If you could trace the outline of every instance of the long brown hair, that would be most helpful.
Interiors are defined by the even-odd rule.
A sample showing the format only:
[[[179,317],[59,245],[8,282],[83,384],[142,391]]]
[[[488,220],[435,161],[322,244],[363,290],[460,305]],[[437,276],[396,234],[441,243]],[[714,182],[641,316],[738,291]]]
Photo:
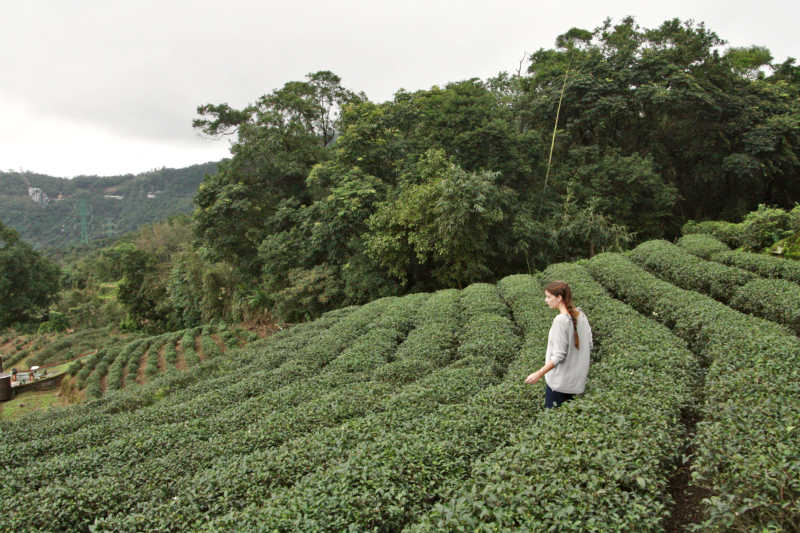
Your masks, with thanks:
[[[574,326],[574,337],[575,347],[579,349],[579,340],[577,328],[577,319],[579,315],[579,311],[575,307],[572,301],[571,289],[567,283],[563,281],[554,281],[545,285],[544,290],[556,297],[561,296],[571,318]]]

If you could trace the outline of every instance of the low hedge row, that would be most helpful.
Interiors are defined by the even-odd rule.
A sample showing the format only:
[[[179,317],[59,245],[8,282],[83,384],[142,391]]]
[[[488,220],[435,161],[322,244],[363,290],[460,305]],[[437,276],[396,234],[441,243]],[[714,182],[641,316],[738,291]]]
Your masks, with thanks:
[[[110,366],[106,385],[108,389],[117,390],[122,388],[127,373],[131,382],[135,379],[141,356],[146,353],[151,343],[151,339],[143,339],[145,340],[134,341],[121,350]]]
[[[181,340],[182,353],[185,365],[189,368],[194,367],[201,362],[196,350],[196,338],[200,333],[200,328],[192,328],[185,330]]]
[[[98,528],[109,530],[153,531],[198,530],[205,525],[210,517],[219,517],[250,507],[262,505],[279,489],[290,487],[309,473],[341,462],[360,443],[377,440],[390,431],[405,432],[413,431],[419,418],[437,409],[440,405],[464,402],[492,383],[494,379],[488,369],[476,367],[447,368],[435,371],[419,381],[402,388],[385,400],[377,412],[349,420],[340,426],[317,428],[305,435],[289,441],[278,447],[257,450],[250,454],[233,458],[219,457],[215,462],[193,476],[177,478],[172,486],[175,496],[140,507],[133,512],[102,517],[97,522]]]
[[[92,402],[86,405],[71,408],[69,412],[79,414],[74,422],[69,416],[61,416],[53,424],[37,425],[28,430],[28,439],[24,427],[10,423],[0,443],[0,456],[13,459],[12,463],[21,467],[36,460],[41,461],[49,455],[60,455],[106,442],[109,434],[134,433],[144,426],[176,424],[207,416],[262,391],[278,388],[287,381],[296,368],[293,363],[282,369],[290,354],[306,348],[313,342],[336,347],[358,334],[372,320],[382,312],[381,306],[389,302],[379,302],[366,305],[359,313],[340,320],[325,318],[307,325],[299,325],[275,334],[258,355],[245,355],[230,363],[231,367],[216,379],[208,379],[154,404],[160,394],[157,386]],[[191,382],[194,377],[204,377],[218,365],[205,363],[196,371],[191,371],[185,380]],[[259,369],[244,379],[237,378],[241,373],[240,364],[246,364],[249,358]],[[98,366],[108,368],[108,364],[116,358],[116,353],[110,352]],[[145,406],[149,406],[131,417],[107,416],[135,410]],[[96,372],[91,375],[98,387],[105,372]],[[170,377],[168,381],[181,384],[182,378]],[[244,350],[245,354],[260,349],[255,347]],[[193,339],[195,330],[186,330]],[[87,417],[95,422],[87,424]]]
[[[604,350],[603,362],[592,366],[586,395],[555,410],[541,412],[515,435],[510,445],[499,449],[473,465],[470,479],[407,531],[662,531],[671,505],[668,486],[686,440],[680,417],[692,404],[697,363],[682,341],[664,328],[610,297],[581,266],[561,264],[552,266],[543,273],[546,280],[562,279],[571,284],[577,301],[590,319],[596,341]],[[544,305],[540,280],[529,276],[513,276],[500,281],[518,321],[538,331],[539,355],[535,361],[537,369],[542,363],[548,328],[554,313]]]
[[[757,278],[755,274],[744,270],[704,260],[689,253],[676,245],[663,240],[651,240],[641,244],[629,253],[630,258],[648,270],[684,289],[700,291],[724,302],[729,302],[738,288]]]
[[[744,229],[743,224],[723,221],[705,221],[701,222],[689,221],[682,226],[682,235],[697,234],[706,234],[711,235],[733,248],[737,248],[743,245],[743,235]]]
[[[678,288],[649,274],[624,257],[616,254],[600,254],[589,261],[588,268],[599,282],[643,313],[652,314],[686,340],[700,356],[709,362],[704,388],[705,400],[694,443],[696,451],[692,467],[692,483],[709,491],[711,495],[702,501],[704,517],[697,527],[704,531],[775,531],[792,530],[800,521],[800,434],[796,429],[800,408],[798,385],[800,381],[800,339],[776,324],[737,312],[705,296]]]
[[[161,352],[171,340],[172,335],[168,333],[156,337],[151,344],[146,356],[144,372],[147,379],[151,379],[154,377],[160,372],[159,361]]]
[[[194,395],[191,401],[186,401],[187,395],[173,397],[170,402],[163,402],[129,419],[118,417],[113,418],[117,425],[114,435],[135,434],[143,424],[148,426],[178,424],[207,417],[252,396],[277,388],[289,383],[304,373],[309,376],[315,373],[381,314],[391,301],[384,299],[366,305],[355,313],[324,328],[314,327],[297,327],[275,336],[275,344],[278,352],[274,367],[270,365],[269,358],[275,351],[270,350],[262,360],[257,360],[256,364],[265,363],[268,368],[264,371],[252,372],[247,379],[238,379],[241,370],[237,367],[230,368],[229,373],[214,380],[207,380],[186,393]],[[36,458],[41,462],[46,456],[64,454],[108,441],[108,420],[103,420],[99,424],[83,426],[70,433],[62,431],[52,433],[45,428],[46,436],[25,440],[12,448],[13,437],[7,440],[9,448],[4,450],[4,443],[0,441],[0,452],[6,451],[4,457],[14,457],[18,465],[23,466]],[[296,361],[287,361],[291,349],[299,349],[299,358],[311,363],[308,352],[315,354],[331,350],[324,360],[317,362],[316,366],[309,364],[299,369]],[[106,400],[108,407],[97,403],[85,406],[97,413],[118,413],[120,409],[113,400]],[[133,399],[131,409],[143,404],[136,398],[147,398],[137,393],[123,396],[123,404]],[[200,330],[187,330],[188,335],[193,336]],[[241,357],[235,364],[246,359]]]
[[[221,454],[230,459],[232,455],[250,453],[254,450],[272,446],[317,427],[338,423],[354,416],[360,416],[377,407],[381,399],[393,389],[388,385],[357,383],[363,379],[334,365],[329,365],[328,373],[300,383],[300,390],[287,386],[278,393],[237,402],[226,410],[219,410],[212,416],[167,426],[158,426],[156,432],[139,430],[117,438],[100,448],[58,457],[58,461],[38,464],[14,476],[17,488],[37,489],[38,497],[34,499],[21,498],[19,489],[8,495],[13,509],[11,523],[16,526],[15,517],[28,516],[36,511],[26,502],[35,501],[40,513],[45,508],[64,519],[53,521],[50,512],[50,527],[87,527],[92,517],[86,510],[113,512],[131,508],[136,502],[151,498],[160,499],[176,472],[188,476]],[[398,339],[398,333],[382,326],[367,331],[366,336],[340,357],[351,357],[347,367],[350,371],[363,372],[364,368],[352,368],[355,352],[365,353],[378,341],[377,332],[387,332],[392,339]],[[66,486],[74,490],[74,495],[59,503],[55,503],[54,494],[61,494]],[[219,435],[209,428],[223,428],[232,420],[236,421],[238,428]],[[382,316],[371,308],[367,316],[385,324],[391,308]],[[125,465],[126,489],[121,492],[117,486],[121,468]],[[341,394],[335,389],[347,385],[347,394]],[[408,315],[398,298],[396,307]],[[38,487],[37,480],[46,479],[47,485]],[[337,338],[334,345],[342,344],[342,338]],[[335,358],[337,354],[328,354],[327,359]],[[367,324],[363,323],[353,334]]]
[[[222,355],[222,351],[212,337],[212,332],[207,334],[203,334],[200,338],[200,344],[203,354],[206,359],[216,357]]]
[[[377,438],[359,442],[341,464],[319,469],[297,481],[292,487],[275,491],[266,504],[256,504],[209,522],[203,529],[216,531],[233,528],[246,530],[264,528],[277,531],[399,530],[439,497],[464,480],[472,461],[504,443],[507,436],[530,416],[530,410],[539,399],[503,385],[483,389],[467,403],[444,406],[429,414],[416,419],[412,427],[382,433]],[[512,358],[520,343],[506,339],[509,334],[513,336],[513,324],[503,316],[483,312],[476,315],[466,324],[453,368],[485,370]],[[502,339],[501,343],[490,344],[483,339]]]
[[[506,382],[521,383],[531,373],[542,366],[545,358],[546,336],[554,316],[544,302],[544,294],[541,282],[541,277],[532,277],[528,275],[512,275],[498,281],[498,289],[510,308],[515,322],[520,329],[523,340],[519,354],[509,367],[505,377]],[[542,338],[542,332],[545,332],[544,342]]]
[[[711,259],[721,263],[752,271],[760,276],[775,279],[782,279],[800,284],[800,261],[797,261],[764,255],[739,251],[728,251],[714,254]]]
[[[86,386],[86,382],[89,376],[94,370],[98,362],[104,358],[106,351],[105,349],[101,349],[88,357],[84,358],[82,366],[76,377],[76,384],[78,389],[82,389]]]
[[[703,260],[680,247],[663,241],[649,241],[636,248],[630,255],[633,260],[660,277],[685,289],[694,289],[727,303],[739,311],[756,315],[784,325],[800,333],[800,286],[784,280],[762,279],[748,271]]]
[[[787,326],[796,332],[800,334],[800,285],[786,280],[768,279],[758,279],[750,282],[738,289],[730,303],[732,307],[743,312],[772,320]]]
[[[730,248],[725,244],[711,235],[698,233],[686,235],[680,238],[676,243],[682,248],[693,255],[706,259],[710,259],[715,254],[730,251]]]
[[[297,439],[277,448],[257,450],[252,454],[232,458],[226,454],[197,475],[176,487],[175,494],[181,503],[180,511],[169,502],[157,505],[152,512],[112,517],[100,523],[112,529],[161,529],[184,528],[191,523],[191,530],[200,527],[205,521],[205,517],[263,502],[275,488],[291,485],[309,471],[346,456],[357,443],[373,439],[391,429],[405,433],[414,428],[419,417],[435,409],[437,405],[461,402],[471,397],[494,380],[488,366],[460,366],[456,365],[429,374],[421,374],[418,381],[404,387],[384,401],[375,414],[352,420],[337,428],[317,428],[312,434]],[[410,356],[407,360],[418,359]]]
[[[789,260],[778,257],[729,249],[722,243],[711,236],[705,235],[692,235],[683,237],[678,241],[678,245],[695,255],[724,264],[753,272],[762,277],[776,279],[780,279],[800,283],[800,261]]]

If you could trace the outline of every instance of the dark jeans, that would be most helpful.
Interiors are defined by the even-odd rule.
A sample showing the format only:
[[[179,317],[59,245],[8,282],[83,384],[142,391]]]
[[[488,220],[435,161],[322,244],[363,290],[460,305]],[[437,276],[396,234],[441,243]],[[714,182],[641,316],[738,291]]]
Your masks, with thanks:
[[[548,385],[545,385],[545,408],[552,408],[557,407],[562,404],[573,399],[576,396],[573,394],[563,393],[556,391],[552,390]]]

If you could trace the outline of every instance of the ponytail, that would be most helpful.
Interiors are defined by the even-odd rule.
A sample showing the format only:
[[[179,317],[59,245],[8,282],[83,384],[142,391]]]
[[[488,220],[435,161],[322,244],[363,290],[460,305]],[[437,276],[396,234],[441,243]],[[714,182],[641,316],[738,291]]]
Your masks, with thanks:
[[[577,323],[579,312],[573,304],[572,299],[571,290],[568,284],[562,281],[555,281],[546,285],[544,290],[557,297],[561,296],[563,302],[567,308],[569,314],[573,324],[574,338],[575,347],[580,348]]]

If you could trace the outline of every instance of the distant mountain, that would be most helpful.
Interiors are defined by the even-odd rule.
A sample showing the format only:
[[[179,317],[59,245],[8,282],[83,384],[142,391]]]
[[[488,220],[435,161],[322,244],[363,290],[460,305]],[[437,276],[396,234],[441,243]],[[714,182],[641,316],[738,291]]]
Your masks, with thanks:
[[[84,227],[89,242],[104,238],[114,237],[132,231],[145,224],[166,219],[176,214],[192,212],[193,198],[205,175],[216,171],[218,163],[211,162],[178,169],[164,168],[136,175],[131,174],[111,177],[81,176],[71,179],[59,178],[27,172],[0,172],[0,221],[17,230],[23,239],[38,248],[66,248],[81,242]]]

